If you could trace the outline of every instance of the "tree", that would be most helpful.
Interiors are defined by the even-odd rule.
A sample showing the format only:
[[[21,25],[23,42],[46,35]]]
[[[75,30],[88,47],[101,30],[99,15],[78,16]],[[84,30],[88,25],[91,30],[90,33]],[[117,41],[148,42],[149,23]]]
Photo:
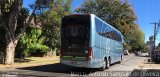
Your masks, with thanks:
[[[22,55],[27,56],[28,56],[32,53],[35,52],[35,53],[40,51],[44,53],[50,52],[48,50],[48,49],[57,51],[60,45],[60,29],[61,21],[62,17],[66,15],[71,14],[71,9],[70,11],[71,5],[72,0],[53,0],[55,1],[51,2],[47,5],[48,9],[42,9],[46,11],[43,13],[37,13],[36,16],[37,17],[36,20],[33,21],[35,22],[34,26],[29,29],[27,29],[27,32],[21,37],[19,42],[18,45],[17,49],[18,51],[22,51]],[[37,24],[39,28],[40,26],[39,30],[42,30],[41,35],[37,35],[36,33],[32,33],[32,30],[36,30],[35,29],[37,26]],[[41,43],[37,42],[37,41],[42,38],[43,38],[43,42]],[[35,35],[38,37],[34,39],[30,36]],[[41,45],[42,48],[38,48],[37,45],[37,44]],[[31,5],[32,8],[35,5]],[[20,20],[22,20],[21,18]],[[22,49],[23,47],[23,51]]]
[[[35,4],[32,5],[32,8],[33,10],[31,14],[28,18],[29,19],[27,19],[23,21],[23,25],[21,29],[19,29],[17,28],[18,17],[22,8],[22,6],[23,0],[0,0],[0,20],[1,24],[5,30],[5,64],[13,64],[14,62],[15,47],[17,46],[17,43],[19,39],[24,33],[26,29],[27,26],[31,23],[33,16],[34,18],[36,13],[40,13],[44,11],[39,11],[43,9],[41,8],[49,8],[46,6],[48,6],[47,4],[51,2],[48,2],[53,0],[36,0]],[[19,33],[18,33],[15,31],[20,30]]]
[[[1,8],[1,21],[2,25],[5,30],[6,34],[5,32],[5,46],[6,44],[5,51],[6,51],[5,54],[6,52],[5,59],[5,63],[8,64],[12,64],[14,62],[14,58],[15,46],[16,46],[18,37],[14,36],[16,35],[14,34],[17,26],[17,21],[19,12],[22,6],[22,0],[3,0],[3,1],[1,0],[0,6]]]
[[[39,16],[39,20],[43,20],[40,22],[43,24],[42,28],[43,32],[42,35],[47,38],[45,40],[45,45],[46,45],[51,49],[55,49],[59,48],[60,44],[60,28],[62,16],[63,18],[66,15],[71,14],[71,6],[72,0],[55,0],[49,5],[51,5],[49,9],[50,10],[48,10],[43,14]]]
[[[137,18],[135,14],[133,9],[132,8],[128,3],[128,1],[123,2],[120,0],[86,0],[83,5],[79,8],[76,8],[75,11],[79,13],[92,13],[96,15],[102,19],[103,20],[110,24],[114,27],[119,30],[123,33],[123,35],[127,36],[131,31],[135,29],[136,25],[135,27],[136,23],[135,22]]]
[[[143,50],[143,49],[145,45],[144,41],[145,39],[144,38],[144,34],[142,30],[138,29],[137,29],[133,31],[132,32],[128,37],[129,39],[130,40],[128,44],[131,45],[132,51],[138,51]]]

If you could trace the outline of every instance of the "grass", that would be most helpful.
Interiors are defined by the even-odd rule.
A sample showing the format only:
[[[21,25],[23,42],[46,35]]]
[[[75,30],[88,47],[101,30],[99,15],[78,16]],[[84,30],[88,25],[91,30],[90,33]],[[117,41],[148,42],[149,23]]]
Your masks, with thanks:
[[[27,58],[23,61],[21,61],[17,59],[15,59],[15,63],[11,65],[6,65],[0,64],[0,70],[3,69],[17,68],[26,67],[36,66],[50,64],[59,63],[59,56],[55,56],[53,57],[33,57]]]

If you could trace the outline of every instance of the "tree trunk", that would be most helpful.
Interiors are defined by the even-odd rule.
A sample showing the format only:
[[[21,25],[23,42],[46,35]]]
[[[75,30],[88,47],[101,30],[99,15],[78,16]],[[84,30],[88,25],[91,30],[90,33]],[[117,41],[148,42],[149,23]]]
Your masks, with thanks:
[[[14,57],[15,47],[13,41],[9,42],[8,43],[6,46],[6,51],[5,64],[13,64],[14,62]]]
[[[6,51],[5,49],[6,53],[4,54],[6,54],[5,57],[5,64],[9,65],[14,63],[15,49],[15,48],[17,44],[17,41],[19,40],[13,40],[15,39],[11,38],[11,36],[9,32],[6,33],[6,39],[5,37],[6,41],[6,48],[5,46]]]

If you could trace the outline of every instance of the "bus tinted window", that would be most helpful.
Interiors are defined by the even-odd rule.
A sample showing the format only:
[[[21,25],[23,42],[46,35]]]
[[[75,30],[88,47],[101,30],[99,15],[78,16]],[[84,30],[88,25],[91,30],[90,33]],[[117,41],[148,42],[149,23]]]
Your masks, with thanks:
[[[101,21],[96,18],[95,20],[96,30],[98,34],[104,37],[117,41],[121,42],[122,41],[121,36],[120,34],[113,29],[108,25]]]
[[[101,35],[102,35],[102,30],[103,24],[102,26],[103,23],[97,19],[95,19],[96,29],[97,33]]]
[[[90,23],[89,19],[85,19],[87,20],[83,19],[88,17],[82,16],[71,16],[69,17],[68,17],[63,18],[62,22],[63,20],[62,27],[62,37],[71,38],[75,37],[76,38],[88,38],[89,30]]]

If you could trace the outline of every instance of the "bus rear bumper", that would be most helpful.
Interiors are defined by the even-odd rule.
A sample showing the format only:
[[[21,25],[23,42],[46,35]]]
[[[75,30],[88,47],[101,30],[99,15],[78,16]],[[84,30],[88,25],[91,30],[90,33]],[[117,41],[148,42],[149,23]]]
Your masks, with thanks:
[[[61,60],[60,63],[71,66],[76,67],[90,68],[98,68],[102,67],[102,66],[101,62],[97,63],[93,62],[92,60],[88,61],[75,61],[65,60]]]

